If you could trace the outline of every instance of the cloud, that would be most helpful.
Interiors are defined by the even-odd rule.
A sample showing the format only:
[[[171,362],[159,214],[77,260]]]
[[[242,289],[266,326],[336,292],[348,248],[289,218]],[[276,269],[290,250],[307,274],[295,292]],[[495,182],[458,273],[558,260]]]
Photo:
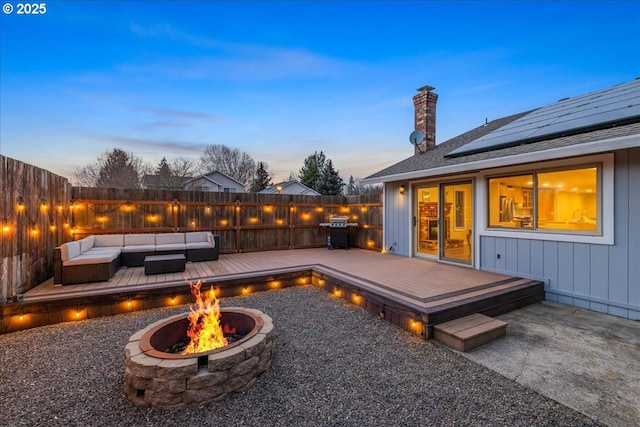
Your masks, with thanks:
[[[198,112],[190,111],[176,110],[164,108],[154,107],[135,107],[134,109],[138,111],[150,112],[157,116],[169,118],[191,119],[212,121],[216,122],[220,120],[219,116],[207,113]]]
[[[349,62],[331,58],[301,49],[295,49],[266,47],[261,49],[248,48],[230,55],[216,57],[208,55],[191,58],[166,58],[150,64],[127,64],[120,67],[121,71],[131,74],[157,74],[172,77],[178,79],[188,79],[192,80],[209,79],[262,81],[283,79],[306,79],[320,77],[337,77],[343,75],[350,68],[356,69],[357,65]]]
[[[192,143],[180,141],[166,141],[147,139],[132,138],[128,137],[107,135],[87,135],[87,138],[109,144],[109,145],[132,151],[138,153],[141,151],[162,152],[166,153],[168,152],[183,155],[199,155],[203,153],[207,145],[202,143]]]
[[[192,35],[181,31],[168,24],[161,24],[145,27],[132,22],[129,27],[133,33],[141,37],[167,37],[179,41],[183,41],[195,46],[207,48],[222,48],[226,46],[226,44],[210,38]]]
[[[212,78],[262,80],[317,77],[322,76],[340,76],[347,69],[361,66],[354,62],[319,54],[305,49],[255,44],[236,43],[224,42],[183,32],[169,25],[158,25],[146,27],[133,23],[129,25],[132,32],[142,37],[168,38],[186,43],[193,47],[203,49],[190,59],[182,56],[178,59],[173,57],[166,58],[150,64],[130,64],[120,67],[123,71],[133,73],[170,75],[177,78],[196,79]]]
[[[457,93],[463,95],[471,94],[475,93],[488,91],[493,89],[507,85],[510,82],[495,82],[493,83],[489,83],[473,87],[461,88],[457,90]]]

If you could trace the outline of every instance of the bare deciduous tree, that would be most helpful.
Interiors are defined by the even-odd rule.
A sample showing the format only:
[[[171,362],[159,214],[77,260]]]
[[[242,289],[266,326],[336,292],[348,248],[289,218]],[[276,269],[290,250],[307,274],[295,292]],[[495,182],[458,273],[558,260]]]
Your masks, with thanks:
[[[230,176],[246,185],[253,177],[256,168],[254,159],[247,153],[236,148],[231,148],[225,145],[219,144],[208,145],[201,157],[201,169],[206,173],[214,171],[218,171]]]

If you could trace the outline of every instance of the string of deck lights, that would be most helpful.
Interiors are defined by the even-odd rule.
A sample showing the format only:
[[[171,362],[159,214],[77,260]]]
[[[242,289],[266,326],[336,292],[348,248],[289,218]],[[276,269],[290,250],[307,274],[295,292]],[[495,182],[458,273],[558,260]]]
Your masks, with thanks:
[[[69,228],[70,211],[65,211],[62,201],[57,200],[55,209],[49,209],[49,202],[44,198],[40,198],[36,207],[34,208],[27,206],[27,204],[22,196],[18,196],[16,202],[7,213],[6,209],[2,214],[3,221],[2,224],[2,233],[7,234],[19,228],[18,222],[21,218],[26,222],[32,236],[36,236],[39,234],[38,223],[46,222],[51,232],[56,231],[58,223],[62,222],[66,228]]]

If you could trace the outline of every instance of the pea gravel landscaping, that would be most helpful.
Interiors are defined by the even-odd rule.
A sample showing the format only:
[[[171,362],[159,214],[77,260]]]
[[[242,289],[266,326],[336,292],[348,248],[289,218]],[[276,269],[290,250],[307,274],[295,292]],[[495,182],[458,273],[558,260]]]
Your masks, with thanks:
[[[223,299],[220,306],[241,306],[259,309],[273,318],[276,331],[276,357],[273,365],[249,391],[201,408],[191,408],[170,412],[135,407],[123,394],[123,349],[132,334],[159,319],[188,311],[188,306],[149,310],[91,320],[47,326],[0,336],[0,425],[17,426],[385,426],[595,426],[600,424],[463,357],[433,340],[424,341],[342,300],[334,298],[318,288],[308,286],[258,293],[248,296]]]

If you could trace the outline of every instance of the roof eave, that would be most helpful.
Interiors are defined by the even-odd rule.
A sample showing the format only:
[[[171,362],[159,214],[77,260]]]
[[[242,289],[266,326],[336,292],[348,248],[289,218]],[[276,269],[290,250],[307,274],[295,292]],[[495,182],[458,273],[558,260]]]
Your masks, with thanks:
[[[377,177],[361,179],[361,184],[372,184],[411,180],[421,178],[461,173],[469,173],[470,171],[494,168],[498,167],[556,159],[560,158],[587,155],[629,148],[640,147],[640,134],[625,136],[545,150],[489,159],[485,159],[472,162],[463,163],[447,166],[439,167]]]

